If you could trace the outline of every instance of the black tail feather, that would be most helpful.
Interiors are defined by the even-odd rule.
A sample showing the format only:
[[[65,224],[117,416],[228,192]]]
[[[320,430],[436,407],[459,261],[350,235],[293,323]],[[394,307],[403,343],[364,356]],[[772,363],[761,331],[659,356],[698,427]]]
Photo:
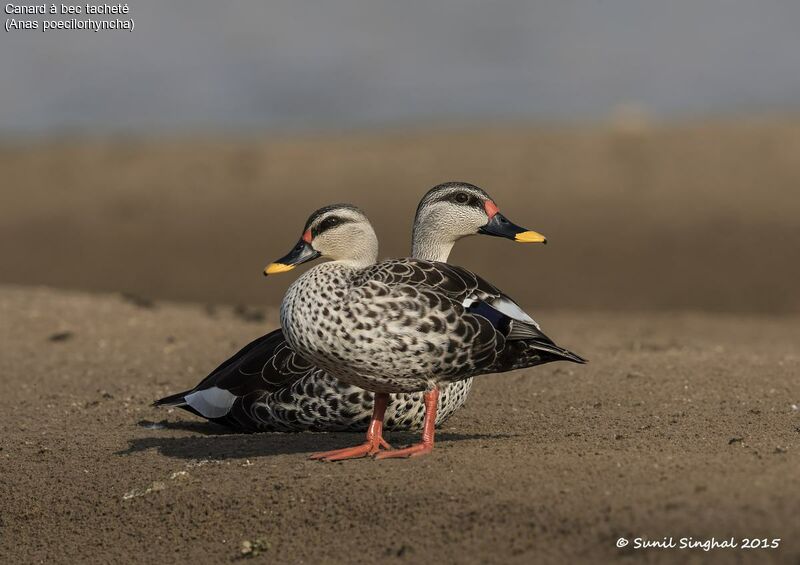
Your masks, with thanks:
[[[549,341],[532,339],[521,341],[509,342],[504,354],[497,361],[492,372],[503,372],[532,367],[556,361],[567,361],[582,364],[588,363],[586,359]]]
[[[588,360],[577,354],[566,349],[557,346],[553,347],[552,345],[546,348],[541,348],[543,352],[549,353],[554,356],[554,360],[560,360],[569,361],[580,364],[586,364]],[[536,349],[540,349],[535,345],[532,346]]]
[[[168,396],[155,401],[152,406],[180,406],[186,403],[185,396],[191,393],[193,391],[186,391]]]

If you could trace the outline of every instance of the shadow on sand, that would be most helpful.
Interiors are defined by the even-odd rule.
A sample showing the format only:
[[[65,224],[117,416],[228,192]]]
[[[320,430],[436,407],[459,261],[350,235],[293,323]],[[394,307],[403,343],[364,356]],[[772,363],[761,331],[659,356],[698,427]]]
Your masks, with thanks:
[[[125,455],[155,449],[162,455],[175,458],[194,460],[212,459],[216,460],[237,459],[246,459],[287,454],[310,453],[352,446],[363,441],[363,432],[308,432],[286,433],[275,432],[253,433],[237,433],[211,422],[160,422],[161,429],[170,430],[192,431],[203,435],[198,436],[178,437],[164,435],[130,439],[128,449],[118,451],[115,455]],[[464,434],[440,431],[435,435],[438,442],[473,440],[494,440],[512,437],[512,434]],[[413,432],[386,432],[386,438],[392,445],[399,447],[417,442],[420,434]],[[150,428],[150,423],[139,423],[143,427]]]

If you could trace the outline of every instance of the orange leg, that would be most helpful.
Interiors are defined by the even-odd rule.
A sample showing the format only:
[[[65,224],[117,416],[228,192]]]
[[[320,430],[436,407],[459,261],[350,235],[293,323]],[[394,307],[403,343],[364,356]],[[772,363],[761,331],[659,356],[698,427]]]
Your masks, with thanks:
[[[422,455],[432,452],[434,445],[434,436],[437,406],[439,394],[438,387],[424,393],[425,413],[422,437],[422,442],[403,449],[381,452],[375,455],[375,459],[382,459],[404,457],[409,457]]]
[[[335,461],[358,458],[374,454],[379,452],[381,448],[388,449],[392,447],[382,438],[383,426],[383,421],[389,398],[389,394],[385,393],[375,393],[372,419],[366,435],[366,442],[358,446],[325,452],[315,453],[310,456],[310,459],[329,461]]]

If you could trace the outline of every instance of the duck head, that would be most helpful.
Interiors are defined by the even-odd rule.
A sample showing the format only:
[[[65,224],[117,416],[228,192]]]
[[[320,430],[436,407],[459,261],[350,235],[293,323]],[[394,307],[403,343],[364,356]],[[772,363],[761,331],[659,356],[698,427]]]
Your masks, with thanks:
[[[481,188],[465,182],[448,182],[432,188],[421,200],[416,213],[413,231],[413,257],[446,262],[453,245],[460,239],[469,235],[481,234],[507,238],[520,243],[546,243],[546,238],[541,234],[514,224],[502,214],[492,198]]]
[[[307,220],[301,238],[288,254],[267,266],[264,271],[265,276],[288,271],[301,264],[320,257],[347,264],[354,267],[363,267],[376,263],[378,252],[378,241],[374,230],[366,216],[357,208],[348,204],[336,204],[316,210]]]

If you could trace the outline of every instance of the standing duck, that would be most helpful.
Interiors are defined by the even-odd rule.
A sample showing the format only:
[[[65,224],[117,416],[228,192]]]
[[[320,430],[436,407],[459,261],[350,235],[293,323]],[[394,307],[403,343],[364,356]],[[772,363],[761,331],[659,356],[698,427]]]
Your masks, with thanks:
[[[516,303],[493,286],[468,270],[443,263],[410,258],[388,260],[377,263],[378,241],[370,222],[362,212],[351,205],[341,204],[320,209],[310,216],[295,247],[284,257],[266,267],[265,274],[279,273],[319,257],[331,259],[300,276],[289,288],[281,304],[281,325],[288,345],[302,357],[346,383],[375,392],[373,411],[365,443],[355,447],[315,454],[312,458],[332,461],[374,455],[378,458],[401,457],[425,454],[433,449],[437,407],[441,388],[476,376],[561,360],[583,363],[585,359],[554,344]],[[391,450],[381,435],[390,394],[423,392],[425,412],[421,442],[405,449]]]
[[[155,405],[177,406],[223,425],[242,431],[364,431],[369,423],[373,405],[373,393],[341,381],[295,354],[279,329],[253,341],[221,365],[193,389],[160,399]],[[413,223],[412,252],[414,258],[446,262],[453,246],[458,240],[469,235],[482,234],[508,238],[518,242],[545,242],[545,238],[538,233],[516,226],[503,216],[492,198],[479,187],[464,182],[449,182],[434,187],[420,200]],[[387,404],[384,427],[391,430],[419,429],[423,424],[424,408],[422,393],[395,394]],[[471,378],[442,387],[437,412],[437,424],[441,424],[464,403],[471,387]]]

